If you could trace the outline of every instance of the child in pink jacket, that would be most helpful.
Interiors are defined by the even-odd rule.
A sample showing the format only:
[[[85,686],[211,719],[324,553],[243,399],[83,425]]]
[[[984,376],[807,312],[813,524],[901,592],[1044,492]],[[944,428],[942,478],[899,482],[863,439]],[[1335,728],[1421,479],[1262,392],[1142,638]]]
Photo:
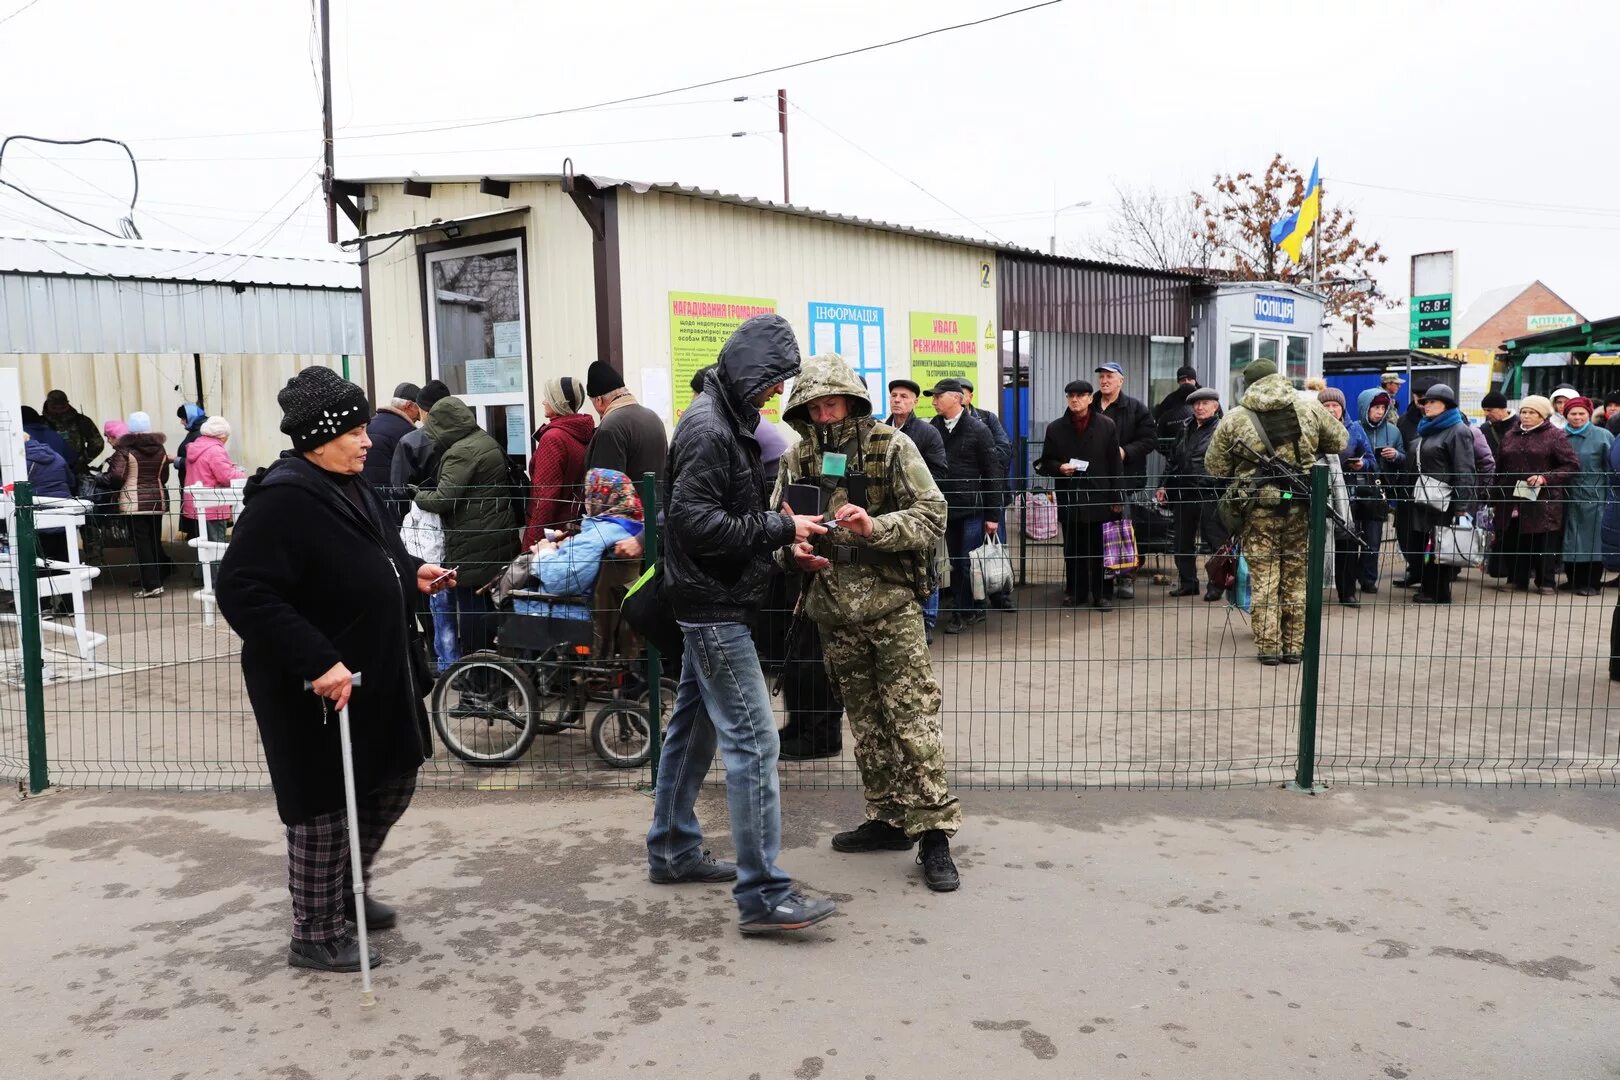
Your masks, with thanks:
[[[226,448],[231,432],[230,425],[223,417],[211,417],[203,423],[200,432],[187,449],[186,478],[188,486],[198,484],[210,488],[227,488],[232,480],[246,477],[246,473],[231,460]],[[206,536],[209,540],[224,541],[231,514],[230,508],[225,506],[206,506]],[[192,496],[187,490],[183,495],[184,513],[194,518],[198,517]]]

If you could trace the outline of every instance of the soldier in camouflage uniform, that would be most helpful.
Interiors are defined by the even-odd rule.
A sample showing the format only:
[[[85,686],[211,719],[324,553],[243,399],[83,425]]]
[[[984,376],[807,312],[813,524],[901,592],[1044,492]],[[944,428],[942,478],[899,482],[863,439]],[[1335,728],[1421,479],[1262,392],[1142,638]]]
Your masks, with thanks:
[[[919,842],[925,883],[935,891],[953,891],[960,882],[947,842],[961,824],[959,802],[949,793],[942,745],[941,694],[933,673],[918,601],[932,590],[930,562],[947,520],[947,504],[916,445],[889,426],[874,420],[866,386],[839,356],[821,356],[805,363],[783,415],[803,438],[783,455],[771,506],[783,505],[789,483],[819,486],[822,508],[839,526],[783,555],[809,577],[803,610],[821,629],[827,669],[845,702],[866,797],[866,822],[833,838],[833,847],[843,853],[910,849]]]
[[[1296,664],[1302,660],[1309,520],[1307,499],[1289,498],[1274,484],[1255,484],[1247,518],[1239,532],[1239,543],[1250,572],[1252,603],[1252,625],[1261,664]],[[1347,445],[1348,431],[1313,396],[1304,399],[1270,361],[1252,362],[1244,371],[1246,389],[1239,407],[1228,413],[1214,433],[1205,457],[1205,469],[1210,476],[1244,478],[1254,475],[1268,441],[1277,458],[1299,470],[1308,470],[1321,453],[1337,453]]]

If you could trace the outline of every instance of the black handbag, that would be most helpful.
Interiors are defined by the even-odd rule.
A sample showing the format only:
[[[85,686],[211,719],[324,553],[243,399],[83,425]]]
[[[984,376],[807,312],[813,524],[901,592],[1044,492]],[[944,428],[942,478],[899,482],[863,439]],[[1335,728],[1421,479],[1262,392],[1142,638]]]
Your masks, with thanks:
[[[683,645],[683,635],[664,592],[664,582],[661,564],[653,563],[629,588],[620,608],[623,618],[642,639],[657,648],[662,656],[673,658],[680,655]]]

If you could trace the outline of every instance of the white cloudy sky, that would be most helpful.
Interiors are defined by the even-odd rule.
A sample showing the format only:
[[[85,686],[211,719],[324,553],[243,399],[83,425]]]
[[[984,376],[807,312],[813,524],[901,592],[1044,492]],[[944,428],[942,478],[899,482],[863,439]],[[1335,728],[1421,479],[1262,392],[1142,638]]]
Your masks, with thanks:
[[[1275,150],[1303,165],[1320,155],[1330,199],[1351,204],[1390,256],[1385,285],[1400,295],[1412,252],[1457,248],[1460,297],[1538,277],[1589,316],[1620,314],[1620,212],[1612,60],[1620,9],[1600,2],[1153,2],[1070,0],[1008,19],[840,60],[609,110],[383,138],[378,133],[579,105],[768,67],[1017,8],[1035,0],[675,0],[577,4],[507,0],[332,0],[340,176],[557,171],[567,154],[581,171],[780,197],[774,89],[790,91],[794,202],[1045,248],[1055,206],[1091,198],[1094,207],[1065,211],[1058,230],[1067,249],[1099,231],[1115,185],[1187,191],[1220,170],[1261,169]],[[118,0],[0,0],[0,69],[8,74],[3,133],[124,138],[140,158],[139,224],[148,239],[280,252],[323,251],[323,221],[315,191],[320,119],[307,6],[296,0]],[[130,180],[106,148],[12,147],[0,175],[111,228]],[[0,188],[0,230],[86,232]]]

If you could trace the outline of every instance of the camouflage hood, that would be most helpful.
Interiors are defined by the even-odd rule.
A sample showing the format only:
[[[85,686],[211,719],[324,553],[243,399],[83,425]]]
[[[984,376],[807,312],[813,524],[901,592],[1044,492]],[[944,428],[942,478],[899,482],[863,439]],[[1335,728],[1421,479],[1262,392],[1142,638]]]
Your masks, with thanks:
[[[1283,374],[1275,374],[1261,378],[1247,388],[1240,402],[1246,408],[1257,413],[1271,412],[1294,407],[1298,395],[1291,381]]]
[[[816,435],[816,427],[809,421],[808,403],[817,398],[834,395],[844,395],[849,401],[849,423],[871,417],[873,409],[865,384],[841,357],[835,354],[825,354],[807,360],[796,380],[782,417],[803,437],[808,439]]]

